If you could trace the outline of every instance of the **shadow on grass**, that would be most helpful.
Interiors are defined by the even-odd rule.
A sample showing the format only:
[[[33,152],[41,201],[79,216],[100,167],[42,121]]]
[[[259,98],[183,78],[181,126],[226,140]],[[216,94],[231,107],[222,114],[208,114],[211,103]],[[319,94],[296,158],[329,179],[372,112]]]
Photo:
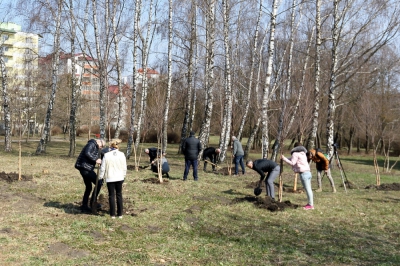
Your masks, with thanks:
[[[53,201],[48,201],[50,202],[45,202],[43,206],[46,207],[61,209],[66,213],[71,214],[86,214],[90,215],[93,213],[87,212],[83,212],[79,209],[81,208],[75,204],[71,203],[67,203],[63,204],[59,202]],[[98,210],[98,215],[104,216],[107,212],[104,210]]]

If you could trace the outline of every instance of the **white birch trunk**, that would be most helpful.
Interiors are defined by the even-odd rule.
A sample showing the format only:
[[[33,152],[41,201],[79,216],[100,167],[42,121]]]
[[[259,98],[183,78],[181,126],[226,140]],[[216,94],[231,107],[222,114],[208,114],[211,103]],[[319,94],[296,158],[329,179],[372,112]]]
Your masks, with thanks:
[[[222,122],[222,126],[220,138],[220,145],[221,151],[219,159],[223,163],[225,160],[231,133],[232,113],[232,87],[231,83],[230,60],[230,53],[229,30],[229,25],[230,21],[229,16],[229,5],[228,0],[222,0],[223,8],[223,19],[224,31],[225,65],[225,84],[224,88],[225,92],[224,107],[224,117]]]
[[[46,151],[46,145],[50,135],[51,127],[50,122],[51,124],[51,119],[57,88],[58,75],[59,59],[60,46],[61,24],[61,20],[62,6],[63,2],[62,0],[58,0],[58,3],[56,16],[56,24],[55,28],[53,45],[54,53],[53,51],[52,71],[52,75],[51,92],[48,104],[44,126],[41,138],[39,142],[38,146],[36,150],[36,156]]]
[[[269,102],[270,86],[272,71],[272,65],[274,57],[275,47],[275,37],[276,19],[276,15],[278,7],[278,0],[273,0],[271,16],[270,21],[270,36],[268,50],[268,55],[267,70],[264,88],[263,90],[262,105],[262,122],[261,120],[262,126],[262,157],[267,159],[268,155],[269,138],[268,135],[268,110]]]
[[[211,120],[213,107],[213,103],[214,95],[213,97],[214,85],[214,67],[215,53],[214,49],[215,43],[215,0],[207,0],[208,6],[206,18],[206,67],[205,88],[206,94],[207,99],[205,107],[205,115],[201,127],[199,135],[199,139],[204,147],[206,146],[209,135],[209,131]],[[199,155],[200,159],[202,155],[202,150]]]
[[[172,43],[173,41],[172,36],[173,38],[172,31],[173,27],[172,26],[172,0],[169,0],[169,20],[168,27],[169,31],[168,50],[168,77],[167,88],[165,104],[164,111],[164,115],[162,133],[162,149],[163,153],[165,153],[167,148],[168,134],[168,120],[169,108],[171,91],[172,83]]]
[[[133,70],[132,93],[131,110],[130,121],[129,134],[127,146],[126,156],[129,160],[131,154],[134,138],[134,134],[136,130],[135,126],[136,120],[136,114],[137,92],[137,81],[136,77],[137,69],[137,51],[138,35],[140,23],[141,9],[141,4],[142,4],[141,0],[137,0],[135,6],[134,24],[133,39]]]

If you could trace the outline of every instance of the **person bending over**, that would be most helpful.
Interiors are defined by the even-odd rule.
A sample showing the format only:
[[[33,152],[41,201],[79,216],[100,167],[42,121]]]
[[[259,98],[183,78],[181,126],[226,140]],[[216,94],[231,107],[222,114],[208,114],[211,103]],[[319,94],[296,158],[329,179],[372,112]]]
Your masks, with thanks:
[[[259,159],[254,161],[250,160],[246,161],[246,166],[260,174],[260,183],[265,179],[266,190],[266,195],[270,197],[275,201],[274,183],[273,183],[275,179],[279,176],[280,170],[280,166],[275,162],[271,160],[265,159]],[[268,173],[266,177],[266,179],[265,177],[265,173],[267,172]]]

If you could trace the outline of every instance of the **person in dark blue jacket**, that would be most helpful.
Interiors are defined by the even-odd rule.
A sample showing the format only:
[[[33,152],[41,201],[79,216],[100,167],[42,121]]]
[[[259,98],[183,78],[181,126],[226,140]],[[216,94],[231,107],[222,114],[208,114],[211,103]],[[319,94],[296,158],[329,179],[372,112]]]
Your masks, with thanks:
[[[184,141],[182,148],[183,153],[185,156],[185,169],[183,177],[183,180],[186,182],[189,171],[191,165],[193,168],[193,176],[195,181],[198,181],[198,170],[197,172],[198,164],[198,158],[199,154],[202,149],[202,147],[201,143],[199,139],[195,138],[195,134],[192,130],[189,137]]]
[[[265,173],[268,172],[268,174],[265,181],[266,186],[266,190],[267,196],[269,196],[273,199],[275,199],[274,186],[274,180],[279,176],[280,172],[280,166],[275,162],[271,160],[265,159],[259,159],[254,161],[250,160],[246,161],[246,166],[254,170],[258,173],[260,174],[260,182],[262,182],[263,181],[265,177]]]
[[[101,153],[101,149],[105,146],[105,141],[102,139],[90,139],[84,147],[79,155],[75,164],[75,168],[78,169],[83,179],[85,186],[85,190],[82,201],[82,204],[80,208],[82,212],[91,212],[91,209],[88,205],[89,197],[92,190],[92,183],[95,184],[97,175],[94,170],[96,164],[101,164],[101,158],[100,160]],[[92,192],[91,202],[95,201],[101,189],[102,183],[99,179],[97,190]]]

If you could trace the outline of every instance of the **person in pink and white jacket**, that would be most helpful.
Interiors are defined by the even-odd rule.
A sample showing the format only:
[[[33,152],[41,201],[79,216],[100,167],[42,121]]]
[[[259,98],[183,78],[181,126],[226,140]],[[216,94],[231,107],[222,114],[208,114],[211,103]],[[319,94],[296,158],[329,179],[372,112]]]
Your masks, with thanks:
[[[314,209],[313,198],[313,194],[311,186],[311,180],[312,176],[306,154],[307,150],[300,142],[296,142],[293,149],[291,151],[291,157],[287,158],[281,154],[281,158],[287,163],[292,166],[292,170],[296,173],[300,173],[300,179],[305,190],[307,195],[308,202],[309,203],[302,208],[306,210],[310,210]]]

